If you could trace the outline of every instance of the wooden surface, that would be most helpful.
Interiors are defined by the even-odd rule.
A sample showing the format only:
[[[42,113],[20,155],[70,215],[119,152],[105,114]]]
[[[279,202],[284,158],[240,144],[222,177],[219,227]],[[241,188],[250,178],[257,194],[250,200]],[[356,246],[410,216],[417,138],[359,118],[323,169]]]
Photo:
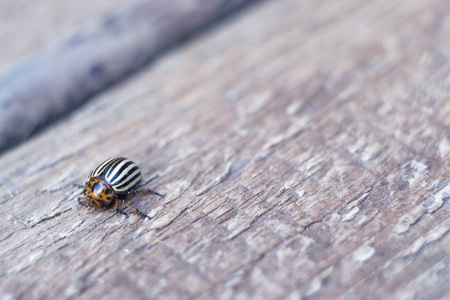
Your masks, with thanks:
[[[287,0],[263,2],[163,56],[144,72],[110,89],[61,122],[0,157],[0,231],[0,292],[3,298],[16,299],[73,298],[143,299],[154,298],[191,299],[444,299],[449,297],[450,198],[449,72],[450,42],[449,3],[444,0],[416,1],[313,1]],[[167,195],[162,199],[138,195],[129,202],[153,217],[147,221],[132,213],[126,217],[107,211],[82,208],[76,203],[80,192],[72,183],[82,184],[95,165],[113,155],[124,155],[139,163],[144,174],[145,186]]]
[[[62,15],[69,15],[67,22],[62,17],[61,27],[75,28],[78,24],[79,29],[64,39],[44,49],[38,47],[40,43],[50,43],[59,32],[50,26],[47,34],[54,38],[49,38],[44,35],[41,40],[33,35],[41,36],[39,27],[46,28],[45,24],[33,29],[19,31],[14,35],[8,34],[17,22],[8,19],[20,20],[33,24],[35,20],[24,19],[27,14],[17,8],[23,0],[19,0],[19,4],[0,5],[6,15],[13,16],[0,22],[6,35],[5,42],[14,38],[21,41],[30,36],[40,42],[31,43],[25,48],[31,51],[31,45],[35,46],[36,52],[27,61],[13,67],[11,71],[0,77],[0,153],[14,146],[53,123],[92,98],[99,93],[148,65],[159,54],[202,30],[253,1],[249,0],[172,0],[169,6],[165,0],[135,0],[130,3],[119,5],[113,2],[108,6],[105,0],[93,6],[93,12],[98,12],[98,17],[88,25],[82,22],[86,17],[80,18],[80,12],[76,10],[72,17],[71,9],[78,6],[71,3],[62,9]],[[35,10],[40,10],[40,2],[29,5],[25,10],[33,15]],[[57,7],[51,0],[46,5],[54,8],[55,15],[62,16]],[[3,53],[9,60],[8,51],[16,47],[11,46]],[[83,2],[85,8],[91,6]],[[94,15],[91,11],[88,16]],[[16,60],[13,54],[12,61]]]

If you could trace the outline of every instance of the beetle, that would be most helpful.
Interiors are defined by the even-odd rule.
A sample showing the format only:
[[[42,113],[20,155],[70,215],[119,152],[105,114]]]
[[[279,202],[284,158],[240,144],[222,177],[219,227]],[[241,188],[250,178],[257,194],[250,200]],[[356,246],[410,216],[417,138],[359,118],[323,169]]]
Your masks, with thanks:
[[[80,200],[82,197],[77,200],[82,206],[92,206],[106,209],[114,205],[116,212],[126,214],[119,207],[119,203],[128,208],[145,218],[151,218],[138,209],[124,203],[125,196],[137,194],[153,194],[163,198],[164,196],[150,189],[146,190],[135,190],[134,187],[141,181],[142,177],[139,167],[132,161],[124,157],[113,157],[108,159],[96,167],[89,175],[88,180],[85,184],[83,192],[84,198],[84,203]]]

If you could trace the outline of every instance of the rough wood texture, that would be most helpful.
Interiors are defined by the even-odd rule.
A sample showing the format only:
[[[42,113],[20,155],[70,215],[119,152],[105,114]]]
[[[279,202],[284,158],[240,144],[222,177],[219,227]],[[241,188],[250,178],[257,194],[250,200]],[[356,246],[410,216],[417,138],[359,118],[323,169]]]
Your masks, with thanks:
[[[449,5],[447,0],[413,1],[312,1],[288,0],[266,2],[161,58],[152,68],[107,92],[69,118],[0,158],[1,186],[1,295],[12,298],[74,298],[143,299],[147,298],[200,299],[300,299],[443,299],[449,296],[450,197],[449,74],[450,39]],[[90,170],[111,155],[125,155],[140,164],[149,187],[167,195],[164,199],[137,196],[129,201],[152,216],[153,220],[78,207],[76,200],[80,191],[71,184],[84,182]]]
[[[247,0],[172,0],[168,6],[166,0],[140,0],[119,9],[115,8],[101,16],[97,22],[89,27],[85,27],[58,44],[38,53],[31,59],[0,78],[0,152],[18,143],[88,100],[96,94],[132,72],[141,68],[163,50],[197,32],[202,28],[251,1]]]

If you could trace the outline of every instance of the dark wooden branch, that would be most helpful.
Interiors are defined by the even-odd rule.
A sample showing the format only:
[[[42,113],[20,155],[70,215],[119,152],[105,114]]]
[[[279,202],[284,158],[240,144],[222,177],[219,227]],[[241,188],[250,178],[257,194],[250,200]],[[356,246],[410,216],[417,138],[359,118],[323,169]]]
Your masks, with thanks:
[[[123,10],[112,12],[102,17],[93,28],[87,28],[76,33],[66,40],[34,56],[27,62],[15,68],[0,79],[0,152],[9,148],[22,141],[45,126],[58,119],[90,99],[95,95],[128,76],[133,72],[141,69],[150,61],[163,51],[197,33],[202,29],[240,7],[253,1],[245,0],[222,0],[216,1],[194,0],[174,0],[168,5],[166,0],[137,1]]]

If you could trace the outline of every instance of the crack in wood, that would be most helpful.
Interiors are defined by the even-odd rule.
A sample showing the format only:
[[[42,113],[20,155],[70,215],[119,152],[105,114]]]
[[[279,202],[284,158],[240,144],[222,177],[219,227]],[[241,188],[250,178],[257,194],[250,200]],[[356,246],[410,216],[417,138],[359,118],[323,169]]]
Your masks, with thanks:
[[[174,217],[166,224],[162,226],[158,227],[155,227],[155,229],[161,231],[168,227],[184,214],[184,213],[190,209],[190,207],[185,207]]]
[[[72,210],[72,208],[68,208],[68,209],[61,211],[55,213],[49,216],[44,217],[40,219],[40,220],[33,224],[29,226],[29,228],[33,228],[38,225],[45,222],[53,219],[71,210]]]
[[[252,228],[255,223],[259,221],[261,217],[262,217],[270,211],[274,209],[276,206],[277,205],[273,205],[261,213],[256,216],[255,217],[246,227],[233,233],[228,237],[227,236],[226,240],[232,240],[236,239],[236,238]]]

